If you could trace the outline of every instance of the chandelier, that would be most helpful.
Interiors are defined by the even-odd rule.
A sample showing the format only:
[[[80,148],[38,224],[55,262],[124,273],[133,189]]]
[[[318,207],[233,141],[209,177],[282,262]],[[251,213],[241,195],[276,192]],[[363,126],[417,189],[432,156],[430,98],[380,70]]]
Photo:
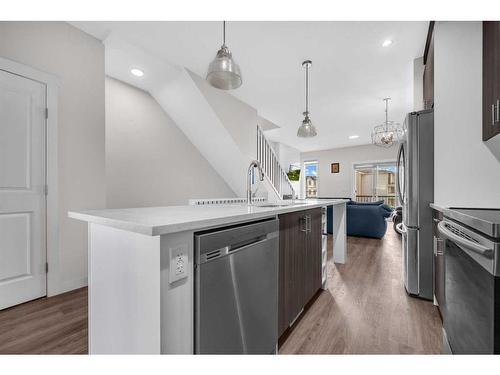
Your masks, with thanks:
[[[400,123],[388,120],[388,103],[391,98],[384,98],[385,104],[385,121],[383,124],[375,126],[373,130],[371,135],[373,144],[378,146],[387,148],[392,146],[397,143],[402,139],[403,135],[403,129]]]

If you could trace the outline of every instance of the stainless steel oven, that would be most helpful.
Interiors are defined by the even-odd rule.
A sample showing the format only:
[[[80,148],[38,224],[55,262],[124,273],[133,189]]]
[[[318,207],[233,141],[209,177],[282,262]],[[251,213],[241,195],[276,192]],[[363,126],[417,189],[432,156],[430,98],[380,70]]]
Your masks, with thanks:
[[[500,353],[500,305],[500,273],[499,261],[500,239],[492,237],[452,220],[446,218],[437,225],[440,239],[444,241],[445,271],[445,280],[444,303],[440,306],[443,317],[445,336],[453,354],[487,354]]]

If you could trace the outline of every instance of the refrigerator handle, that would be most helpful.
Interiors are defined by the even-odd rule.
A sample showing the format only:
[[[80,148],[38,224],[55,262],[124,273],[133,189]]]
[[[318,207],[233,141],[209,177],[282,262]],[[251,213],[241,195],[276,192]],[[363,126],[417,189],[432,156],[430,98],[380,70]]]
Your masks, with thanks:
[[[397,192],[401,205],[403,205],[404,197],[401,190],[400,179],[399,173],[401,164],[401,158],[403,158],[403,167],[404,165],[404,147],[403,143],[401,143],[398,152],[397,158],[396,175],[396,184]]]

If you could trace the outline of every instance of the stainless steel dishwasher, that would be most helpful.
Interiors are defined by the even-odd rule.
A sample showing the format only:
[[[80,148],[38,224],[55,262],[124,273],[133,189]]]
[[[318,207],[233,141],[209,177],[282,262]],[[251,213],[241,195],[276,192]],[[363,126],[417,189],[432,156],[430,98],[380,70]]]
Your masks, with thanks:
[[[195,353],[202,354],[269,354],[275,352],[277,344],[278,296],[279,224],[278,218],[195,233]]]

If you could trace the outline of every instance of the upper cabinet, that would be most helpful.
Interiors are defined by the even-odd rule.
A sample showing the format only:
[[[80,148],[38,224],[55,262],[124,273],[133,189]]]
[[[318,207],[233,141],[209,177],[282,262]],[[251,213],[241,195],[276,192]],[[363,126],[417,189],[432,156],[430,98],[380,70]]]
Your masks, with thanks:
[[[483,141],[486,141],[500,133],[500,21],[483,21],[483,96],[482,100],[483,104]]]
[[[424,109],[428,109],[433,108],[434,104],[434,35],[433,31],[434,25],[434,21],[429,22],[429,28],[426,43],[424,54],[424,61],[423,88],[423,99]]]

